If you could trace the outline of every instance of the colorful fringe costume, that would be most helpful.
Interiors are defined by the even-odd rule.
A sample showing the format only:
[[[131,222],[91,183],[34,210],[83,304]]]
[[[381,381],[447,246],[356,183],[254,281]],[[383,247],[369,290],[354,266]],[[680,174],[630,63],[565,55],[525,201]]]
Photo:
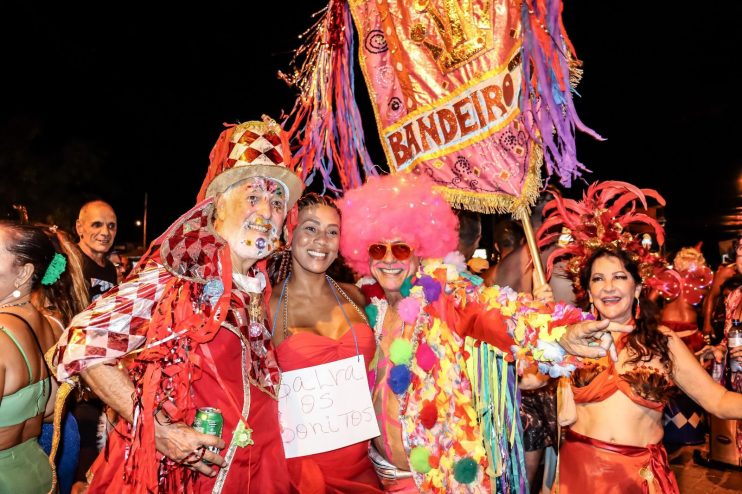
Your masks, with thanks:
[[[454,253],[441,257],[457,244],[456,217],[438,192],[433,192],[429,178],[398,174],[371,178],[364,186],[347,192],[340,204],[342,211],[341,253],[354,270],[383,277],[389,257],[369,263],[369,246],[377,242],[403,242],[421,261],[418,271],[398,289],[403,298],[391,308],[385,299],[373,298],[366,310],[377,337],[377,355],[371,364],[377,378],[372,397],[382,435],[373,440],[372,460],[387,492],[471,493],[498,492],[526,492],[526,482],[516,374],[536,361],[541,371],[556,376],[569,374],[575,367],[576,358],[566,355],[556,342],[563,336],[567,326],[583,319],[582,311],[565,305],[544,305],[506,288],[482,288],[482,279],[468,274],[462,254]],[[391,283],[402,283],[398,277],[379,282],[394,293]]]
[[[553,369],[556,374],[567,373],[574,368],[572,357],[563,358],[554,342],[560,338],[568,325],[583,320],[581,311],[565,305],[545,306],[505,288],[480,288],[468,279],[457,275],[453,280],[445,274],[453,267],[434,260],[426,262],[412,281],[408,299],[418,301],[419,312],[413,320],[406,314],[400,314],[406,321],[404,330],[394,335],[383,335],[383,320],[389,308],[385,300],[374,299],[375,329],[379,342],[376,363],[375,402],[387,403],[395,392],[399,402],[399,419],[386,406],[378,416],[383,430],[393,431],[397,421],[401,424],[402,437],[417,488],[421,492],[525,492],[526,486],[516,373],[518,368],[534,361],[539,362],[544,370]],[[382,340],[393,341],[387,352]],[[398,352],[409,345],[409,351]],[[405,298],[398,307],[406,305]]]
[[[288,492],[288,479],[279,430],[276,391],[280,378],[269,334],[252,335],[248,330],[250,297],[232,284],[229,249],[213,231],[210,222],[213,206],[210,198],[179,219],[157,243],[149,256],[125,282],[112,290],[75,318],[60,340],[58,377],[64,381],[95,364],[122,360],[136,387],[134,425],[120,419],[106,447],[91,469],[90,492],[231,492],[239,487],[260,486],[260,492]],[[225,417],[223,438],[228,446],[222,453],[230,465],[213,478],[195,473],[164,457],[155,449],[154,412],[161,409],[175,422],[192,423],[197,407],[218,407]],[[253,445],[241,448],[233,437],[241,422],[252,429]],[[226,386],[225,393],[212,392]]]
[[[75,317],[63,334],[57,348],[58,379],[72,383],[78,373],[100,364],[115,364],[126,370],[134,386],[132,423],[119,419],[104,449],[89,472],[89,492],[144,493],[238,492],[289,493],[289,481],[278,419],[277,390],[281,381],[266,317],[265,301],[271,295],[262,263],[253,264],[247,273],[233,273],[231,246],[214,231],[215,197],[248,178],[260,183],[268,178],[283,188],[284,212],[293,206],[304,187],[296,175],[283,164],[290,155],[285,137],[276,124],[268,119],[228,127],[219,138],[210,155],[211,163],[199,195],[202,201],[176,221],[151,247],[128,278]],[[162,414],[171,422],[192,425],[197,408],[212,407],[220,409],[224,421],[222,437],[227,446],[220,453],[228,464],[209,478],[165,457],[156,448],[155,427]],[[275,247],[266,237],[282,226],[274,225],[263,234],[241,240],[233,234],[233,241],[249,246],[255,258],[264,258]],[[257,221],[253,212],[238,221]],[[248,214],[219,209],[220,214]]]

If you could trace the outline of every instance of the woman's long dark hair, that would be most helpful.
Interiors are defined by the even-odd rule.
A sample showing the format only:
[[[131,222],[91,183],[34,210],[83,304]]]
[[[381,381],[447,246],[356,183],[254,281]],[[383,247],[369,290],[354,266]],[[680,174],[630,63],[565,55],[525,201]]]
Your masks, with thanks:
[[[635,321],[637,328],[626,337],[626,346],[629,351],[629,358],[627,362],[633,364],[649,361],[658,356],[661,363],[668,372],[672,370],[672,362],[668,347],[668,338],[658,329],[659,323],[659,309],[655,304],[642,294],[639,298],[640,315]],[[581,274],[580,281],[588,292],[594,264],[598,258],[611,257],[619,259],[626,270],[633,279],[635,283],[640,284],[641,280],[638,263],[632,259],[628,253],[619,249],[599,248],[589,257]],[[632,314],[636,314],[636,299],[632,305]]]
[[[267,268],[271,284],[274,286],[286,279],[290,273],[291,269],[291,256],[290,245],[284,248],[276,251],[269,257]],[[331,197],[318,194],[314,192],[307,192],[297,201],[297,213],[309,207],[321,206],[327,206],[335,210],[340,217],[341,211]],[[328,269],[327,274],[337,281],[353,283],[352,273],[338,253],[338,257]]]
[[[41,290],[43,304],[49,304],[62,315],[64,324],[68,324],[72,317],[86,308],[88,301],[82,273],[82,262],[76,247],[64,232],[42,225],[23,224],[11,221],[0,220],[0,229],[5,231],[5,249],[15,257],[14,263],[19,267],[29,263],[35,267],[31,279],[31,291]],[[54,283],[47,285],[41,283],[48,267],[57,253],[65,257],[66,268]]]

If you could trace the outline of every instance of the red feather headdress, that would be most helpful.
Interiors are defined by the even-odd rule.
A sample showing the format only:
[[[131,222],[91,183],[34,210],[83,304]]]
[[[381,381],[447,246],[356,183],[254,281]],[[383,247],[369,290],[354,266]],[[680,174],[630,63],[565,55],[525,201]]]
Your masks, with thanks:
[[[560,245],[550,256],[547,262],[547,269],[550,274],[556,261],[566,260],[565,272],[575,281],[575,291],[580,295],[583,289],[580,285],[579,276],[587,260],[594,251],[601,247],[616,248],[627,251],[640,266],[640,273],[643,280],[663,270],[666,264],[663,258],[642,245],[641,234],[629,232],[629,227],[634,224],[643,224],[653,230],[657,244],[661,246],[664,242],[664,230],[658,222],[646,214],[637,211],[637,202],[646,210],[648,197],[654,199],[663,207],[666,201],[654,190],[638,188],[626,182],[613,181],[591,183],[581,201],[563,198],[557,190],[552,191],[554,199],[546,204],[543,211],[544,221],[537,233],[539,247],[548,246],[558,241]]]

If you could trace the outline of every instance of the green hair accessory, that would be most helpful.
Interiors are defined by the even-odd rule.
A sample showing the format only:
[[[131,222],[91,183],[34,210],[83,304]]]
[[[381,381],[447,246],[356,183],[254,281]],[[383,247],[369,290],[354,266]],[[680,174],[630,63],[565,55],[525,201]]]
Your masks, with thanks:
[[[41,281],[42,285],[48,286],[58,281],[61,275],[66,269],[67,262],[65,257],[59,253],[55,253],[54,257],[47,268],[45,273]]]

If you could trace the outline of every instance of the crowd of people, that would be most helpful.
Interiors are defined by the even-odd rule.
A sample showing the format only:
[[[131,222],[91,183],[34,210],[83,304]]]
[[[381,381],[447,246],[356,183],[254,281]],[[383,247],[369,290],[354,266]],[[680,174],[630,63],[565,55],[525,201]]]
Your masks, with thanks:
[[[699,277],[702,255],[677,255],[671,265],[633,233],[627,214],[608,205],[644,203],[645,195],[617,182],[592,187],[579,206],[564,207],[561,196],[541,201],[534,217],[551,277],[550,284],[539,281],[515,221],[495,227],[499,263],[478,277],[467,265],[482,237],[478,215],[453,210],[426,178],[407,174],[372,177],[337,200],[305,190],[301,179],[289,167],[290,149],[279,125],[267,118],[228,127],[217,139],[196,205],[175,221],[152,245],[132,270],[125,255],[113,250],[117,224],[114,208],[100,200],[83,204],[76,223],[78,244],[59,228],[17,220],[0,221],[0,492],[238,492],[285,493],[540,492],[542,484],[555,492],[679,492],[663,446],[663,413],[676,387],[708,412],[722,418],[742,419],[742,395],[717,383],[698,359],[742,361],[742,346],[727,351],[724,333],[740,315],[742,249],[738,245],[736,263]],[[344,358],[358,361],[352,393],[371,404],[364,413],[378,430],[362,439],[316,440],[311,454],[286,455],[286,430],[299,430],[284,407],[307,405],[285,399],[284,387],[305,388],[281,376],[310,369],[319,375]],[[198,429],[193,425],[198,413],[219,411],[221,430]],[[726,304],[720,331],[711,327],[716,298]],[[551,472],[543,452],[559,451],[558,467]],[[324,395],[328,424],[340,408]],[[61,382],[78,390],[69,397],[56,393]],[[662,227],[647,220],[654,239],[662,241]],[[708,283],[712,290],[698,312]],[[686,289],[668,289],[674,279]]]

